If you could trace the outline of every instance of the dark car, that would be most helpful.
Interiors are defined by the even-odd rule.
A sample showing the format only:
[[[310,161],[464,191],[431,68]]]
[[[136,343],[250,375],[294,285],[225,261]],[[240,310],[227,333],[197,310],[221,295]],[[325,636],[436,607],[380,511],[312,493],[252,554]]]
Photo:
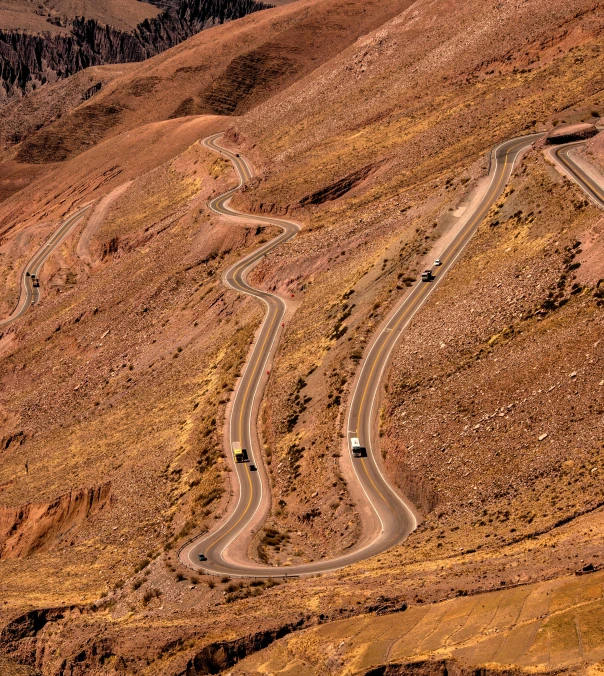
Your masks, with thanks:
[[[249,469],[251,471],[257,471],[257,467],[253,464],[250,464]]]
[[[199,561],[207,561],[207,557],[203,554],[201,552],[198,556]]]

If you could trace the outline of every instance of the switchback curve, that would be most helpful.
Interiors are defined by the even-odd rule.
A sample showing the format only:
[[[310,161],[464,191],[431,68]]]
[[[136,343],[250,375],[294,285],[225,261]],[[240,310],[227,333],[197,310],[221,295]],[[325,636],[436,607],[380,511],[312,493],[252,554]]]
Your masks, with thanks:
[[[31,306],[37,304],[40,298],[39,286],[34,286],[32,275],[37,279],[42,267],[51,254],[64,240],[90,207],[89,205],[81,208],[73,214],[67,217],[60,226],[53,234],[40,248],[26,266],[21,275],[20,294],[19,300],[15,309],[7,319],[0,320],[0,328],[7,327],[23,316]]]
[[[265,381],[265,370],[275,348],[286,307],[283,298],[254,288],[246,281],[247,273],[265,255],[297,234],[299,226],[293,222],[235,211],[227,204],[232,196],[252,175],[249,165],[239,154],[229,151],[218,143],[221,134],[216,134],[202,141],[206,147],[227,157],[233,164],[240,179],[237,186],[208,202],[214,212],[231,217],[267,223],[281,228],[283,233],[229,268],[224,275],[224,282],[236,291],[254,296],[265,304],[267,311],[244,372],[235,391],[230,410],[229,433],[231,446],[236,442],[248,450],[250,463],[233,463],[237,478],[237,500],[234,508],[217,528],[192,540],[181,548],[178,558],[188,567],[212,574],[246,577],[285,577],[326,573],[366,559],[385,551],[403,541],[417,526],[417,517],[412,505],[391,486],[382,471],[373,436],[377,406],[383,376],[395,347],[414,316],[425,303],[465,249],[490,208],[503,193],[517,159],[542,133],[508,140],[493,151],[490,184],[484,195],[441,255],[442,265],[435,269],[430,283],[419,283],[399,302],[379,328],[366,350],[354,383],[347,416],[346,440],[356,436],[366,449],[366,457],[349,458],[356,478],[368,505],[371,523],[365,523],[367,536],[347,553],[328,560],[278,567],[259,564],[247,557],[247,547],[255,528],[259,528],[268,512],[269,483],[257,441],[256,421],[258,400]],[[250,464],[256,465],[260,471],[249,471]],[[239,540],[237,552],[232,544]]]

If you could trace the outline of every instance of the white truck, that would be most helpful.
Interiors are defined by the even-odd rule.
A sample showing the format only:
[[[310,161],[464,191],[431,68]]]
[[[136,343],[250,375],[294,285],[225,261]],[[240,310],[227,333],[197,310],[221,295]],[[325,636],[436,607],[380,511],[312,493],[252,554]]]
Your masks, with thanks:
[[[350,439],[351,450],[353,457],[357,458],[366,456],[366,449],[363,447],[361,445],[358,438],[354,437]]]

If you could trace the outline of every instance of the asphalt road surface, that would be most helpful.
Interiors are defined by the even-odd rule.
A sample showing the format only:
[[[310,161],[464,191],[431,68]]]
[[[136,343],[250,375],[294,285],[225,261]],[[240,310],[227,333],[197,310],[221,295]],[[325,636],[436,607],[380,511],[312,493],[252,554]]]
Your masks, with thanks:
[[[551,157],[559,164],[570,179],[579,185],[579,186],[597,206],[604,208],[604,188],[600,185],[580,166],[573,160],[569,153],[571,151],[585,145],[585,142],[575,142],[552,148],[549,152]]]
[[[231,288],[258,298],[266,305],[267,312],[234,398],[230,413],[230,443],[240,443],[249,453],[249,462],[234,464],[239,486],[236,507],[216,529],[195,539],[179,551],[181,561],[192,568],[214,574],[234,576],[277,577],[319,574],[335,570],[378,554],[400,543],[415,529],[417,522],[413,508],[388,482],[382,471],[374,437],[375,422],[383,375],[393,351],[413,317],[424,304],[466,247],[490,208],[502,194],[519,155],[543,135],[537,134],[507,141],[493,151],[490,184],[483,198],[441,256],[442,265],[432,268],[433,278],[430,282],[418,281],[381,326],[367,348],[354,385],[347,416],[347,438],[357,437],[366,449],[365,457],[351,458],[353,469],[374,520],[378,525],[373,539],[340,556],[327,560],[281,567],[262,565],[241,555],[229,556],[229,548],[239,537],[245,546],[251,536],[249,528],[257,514],[263,509],[263,498],[270,490],[260,451],[256,446],[257,403],[262,394],[265,371],[278,338],[285,309],[285,302],[277,296],[254,288],[245,281],[248,271],[265,255],[276,247],[295,236],[299,229],[297,224],[275,218],[241,214],[227,205],[235,191],[251,178],[251,169],[244,159],[219,145],[219,133],[203,141],[204,145],[231,160],[239,176],[239,185],[208,203],[216,213],[279,226],[283,233],[226,270],[225,281]],[[260,471],[250,471],[250,464],[255,464]]]
[[[440,256],[441,265],[432,267],[430,282],[417,281],[411,292],[405,295],[382,324],[367,347],[354,383],[347,415],[347,448],[354,436],[366,450],[362,457],[349,459],[373,525],[366,531],[375,533],[375,537],[340,556],[305,564],[277,567],[259,564],[244,556],[229,556],[228,548],[240,538],[244,550],[251,537],[250,524],[270,506],[268,477],[257,444],[256,417],[266,378],[266,371],[277,344],[286,310],[285,301],[278,296],[252,287],[246,280],[249,272],[267,253],[296,236],[300,228],[297,223],[265,216],[243,214],[231,208],[229,202],[233,194],[253,176],[245,159],[218,144],[221,134],[215,134],[202,142],[206,147],[228,158],[233,164],[239,177],[238,185],[209,202],[209,207],[217,214],[280,227],[282,233],[231,266],[224,274],[224,283],[235,291],[255,297],[265,305],[266,313],[232,402],[228,423],[231,448],[236,443],[247,449],[249,462],[234,463],[238,486],[236,506],[214,531],[196,538],[181,549],[179,555],[182,562],[192,568],[214,574],[250,577],[280,577],[318,574],[336,570],[379,554],[402,542],[418,525],[412,505],[389,484],[383,473],[374,435],[384,374],[394,350],[412,319],[428,299],[465,249],[491,207],[502,195],[519,155],[544,134],[535,134],[506,141],[493,151],[489,187],[463,226]],[[47,259],[81,219],[89,207],[85,207],[67,218],[31,260],[22,273],[20,302],[12,315],[0,323],[0,327],[6,327],[21,317],[40,297],[39,287],[33,283]],[[604,188],[568,155],[580,142],[552,148],[550,155],[587,194],[593,202],[604,208]],[[255,465],[259,471],[250,471],[250,465]]]
[[[40,286],[35,286],[32,277],[39,279],[39,272],[48,258],[83,217],[89,207],[86,206],[67,218],[44,245],[37,252],[22,272],[20,298],[17,307],[11,315],[4,320],[0,321],[0,327],[7,327],[24,315],[30,307],[38,302],[40,298]]]

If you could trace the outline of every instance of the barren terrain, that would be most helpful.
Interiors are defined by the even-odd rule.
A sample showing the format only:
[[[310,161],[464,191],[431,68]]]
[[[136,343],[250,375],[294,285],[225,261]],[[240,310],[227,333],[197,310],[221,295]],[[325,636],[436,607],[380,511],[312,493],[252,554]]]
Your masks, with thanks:
[[[423,522],[406,543],[374,559],[329,576],[273,582],[202,577],[178,564],[177,551],[190,537],[213,526],[230,506],[230,467],[222,448],[224,413],[264,308],[223,287],[223,270],[272,234],[250,219],[249,228],[222,220],[207,210],[206,200],[236,182],[230,165],[198,145],[198,139],[225,128],[229,145],[252,159],[257,177],[233,200],[240,209],[285,214],[305,225],[295,240],[266,257],[251,274],[252,283],[288,297],[293,307],[272,367],[260,416],[264,458],[271,475],[273,509],[250,554],[276,564],[330,557],[356,542],[361,524],[339,464],[347,396],[365,344],[394,303],[406,292],[467,208],[496,144],[518,134],[599,119],[604,107],[601,61],[604,8],[590,0],[505,2],[302,0],[209,30],[144,63],[94,71],[106,84],[88,103],[78,101],[86,72],[14,104],[14,117],[4,125],[0,228],[1,311],[6,316],[17,301],[19,273],[29,256],[72,210],[90,201],[91,213],[42,270],[42,303],[0,337],[0,660],[7,673],[277,674],[466,673],[469,667],[594,675],[602,671],[603,459],[603,215],[555,168],[538,142],[516,167],[508,188],[440,288],[413,321],[387,375],[379,416],[380,449],[388,476],[421,510]],[[602,137],[590,139],[584,157],[604,169]],[[404,664],[420,660],[429,663],[411,671]]]
[[[27,32],[67,33],[65,26],[66,22],[80,16],[96,20],[103,25],[109,25],[122,30],[130,30],[146,19],[157,16],[160,10],[152,4],[138,0],[106,0],[102,2],[84,2],[84,0],[51,0],[41,3],[24,2],[17,0],[3,0],[0,4],[0,25],[3,30],[17,30]]]

